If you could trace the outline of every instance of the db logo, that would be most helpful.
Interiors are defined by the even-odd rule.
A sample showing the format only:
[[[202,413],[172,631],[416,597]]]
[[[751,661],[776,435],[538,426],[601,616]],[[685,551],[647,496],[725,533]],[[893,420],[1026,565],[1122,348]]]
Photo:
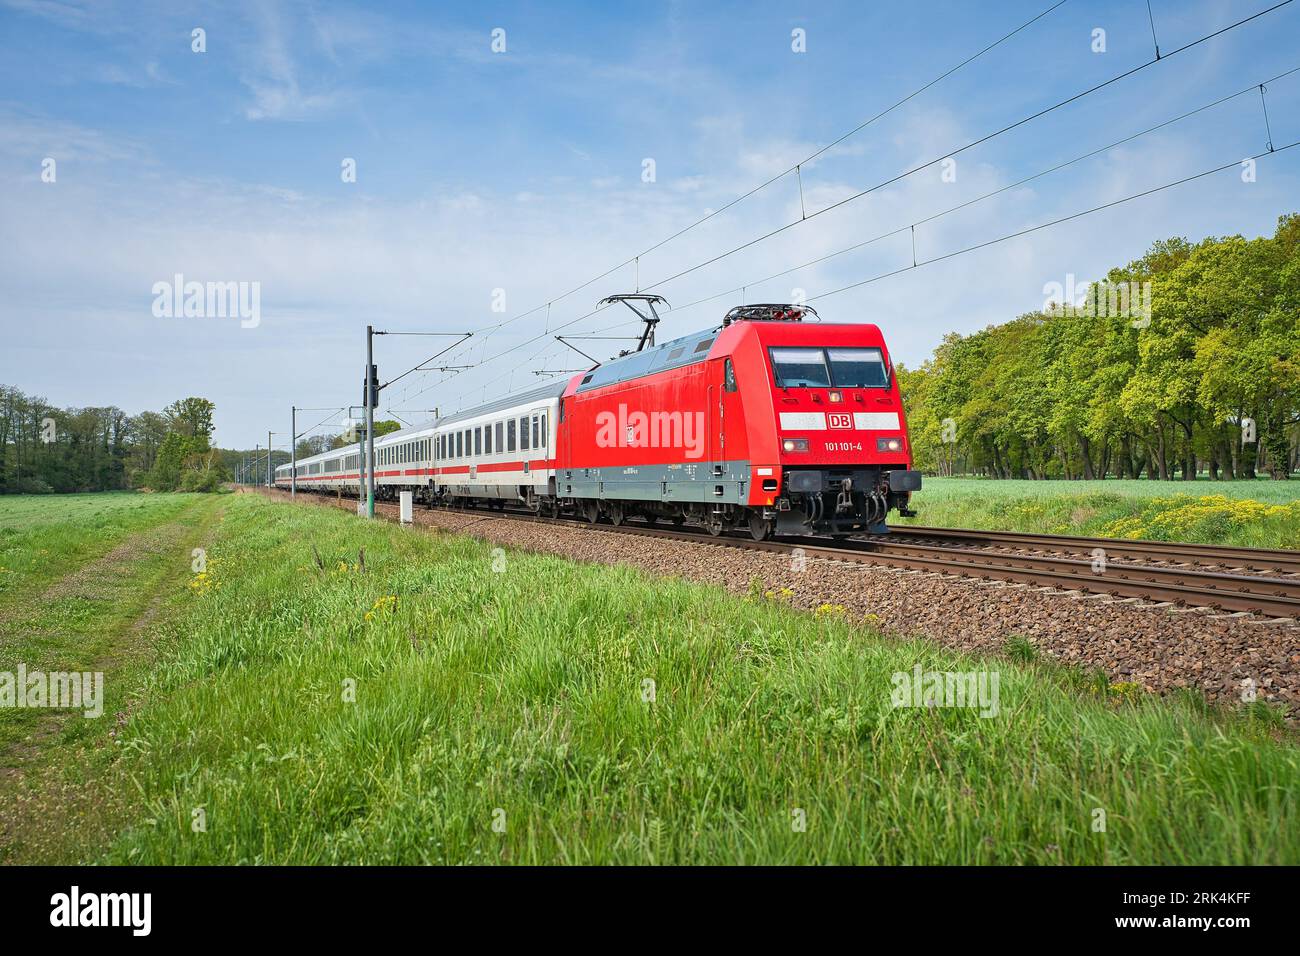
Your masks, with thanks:
[[[852,415],[848,413],[828,413],[827,417],[829,429],[852,429]]]

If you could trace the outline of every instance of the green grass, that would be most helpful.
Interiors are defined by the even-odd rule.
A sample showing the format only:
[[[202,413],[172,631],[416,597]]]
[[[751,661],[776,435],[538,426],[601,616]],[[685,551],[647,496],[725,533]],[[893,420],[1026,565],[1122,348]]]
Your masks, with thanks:
[[[1159,700],[1092,674],[1042,663],[1028,642],[1009,634],[1006,658],[973,658],[920,642],[889,642],[840,614],[805,614],[762,596],[747,598],[633,571],[490,549],[474,540],[367,522],[335,509],[288,505],[247,496],[144,496],[145,509],[125,512],[129,546],[113,552],[126,588],[78,626],[76,641],[144,640],[149,652],[129,655],[110,670],[108,716],[37,741],[36,767],[20,787],[0,775],[0,860],[56,863],[1300,863],[1300,819],[1291,792],[1300,773],[1300,749],[1267,709],[1228,715],[1191,693]],[[992,719],[958,708],[893,708],[891,677],[918,664],[926,670],[998,672],[1001,710]],[[201,578],[133,542],[200,540],[208,547],[208,574]],[[59,521],[24,524],[40,543],[63,539]],[[1098,808],[1106,813],[1106,832],[1092,830]],[[13,523],[0,498],[0,524]],[[86,567],[103,569],[102,550]]]
[[[215,496],[106,494],[0,500],[0,671],[15,673],[20,662],[30,671],[107,671],[113,669],[121,652],[137,649],[124,647],[125,638],[146,638],[132,632],[137,622],[160,600],[174,599],[189,577],[192,550],[215,520],[222,499]],[[4,749],[23,740],[52,716],[46,710],[0,708],[0,766],[7,766]],[[60,732],[72,736],[92,732],[90,722],[77,720],[63,723]],[[122,707],[121,685],[108,682],[107,707]],[[44,510],[31,507],[36,500],[44,503]]]
[[[920,513],[916,519],[892,519],[895,524],[1164,540],[1269,548],[1300,549],[1300,481],[1166,482],[1140,480],[1074,481],[1033,481],[925,477],[923,490],[913,495],[912,504]]]
[[[0,671],[13,676],[22,664],[29,670],[103,673],[103,716],[87,720],[82,710],[0,708],[0,861],[34,863],[85,859],[88,848],[106,845],[130,817],[135,798],[129,789],[106,782],[113,777],[113,734],[138,700],[134,696],[149,671],[156,647],[154,623],[193,612],[188,590],[193,548],[204,544],[230,496],[108,494],[34,498],[0,498],[0,580]]]
[[[1038,663],[963,657],[922,642],[886,642],[853,622],[619,569],[508,552],[502,561],[480,542],[365,522],[333,509],[282,505],[244,495],[234,500],[212,548],[212,575],[163,631],[163,660],[143,673],[137,706],[113,747],[86,756],[101,761],[101,785],[141,794],[103,863],[1300,863],[1300,827],[1293,795],[1300,755],[1269,719],[1215,714],[1194,698],[1163,701],[1110,688],[1087,675]],[[988,720],[964,709],[892,708],[891,675],[919,663],[927,670],[991,669],[1000,673],[1001,715]],[[1091,829],[1097,808],[1106,811],[1106,833]],[[655,682],[654,702],[643,700],[647,678]],[[313,543],[328,567],[315,568]]]
[[[196,500],[192,495],[169,494],[149,495],[124,492],[116,493],[0,497],[0,608],[18,601],[30,601],[32,590],[44,588],[65,574],[106,553],[131,534],[181,513]]]

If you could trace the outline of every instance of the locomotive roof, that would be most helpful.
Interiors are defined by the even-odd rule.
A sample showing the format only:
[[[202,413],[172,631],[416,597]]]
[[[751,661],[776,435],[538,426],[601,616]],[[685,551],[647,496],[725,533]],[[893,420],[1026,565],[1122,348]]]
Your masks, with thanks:
[[[576,390],[581,392],[637,378],[661,371],[682,367],[704,361],[718,332],[716,328],[681,337],[603,364],[585,374]]]

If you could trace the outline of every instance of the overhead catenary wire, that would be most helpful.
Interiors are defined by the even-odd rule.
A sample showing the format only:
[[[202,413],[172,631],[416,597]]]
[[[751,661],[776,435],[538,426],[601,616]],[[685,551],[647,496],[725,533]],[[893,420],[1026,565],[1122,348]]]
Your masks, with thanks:
[[[919,262],[809,297],[808,301],[826,298],[931,264],[944,261],[1108,209],[1231,169],[1240,169],[1243,162],[1259,160],[1300,146],[1300,139],[1284,146],[1262,152],[1242,160],[1237,160],[1099,205],[1053,220],[1020,230]]]
[[[762,284],[784,276],[822,263],[916,228],[994,197],[1133,141],[1203,112],[1254,92],[1257,85],[1252,85],[1196,108],[1092,150],[923,218],[775,273],[679,306],[673,311],[682,311],[730,295],[742,292],[748,287]],[[1296,67],[1265,80],[1265,84],[1272,83],[1300,72],[1300,67]]]
[[[1293,0],[1280,0],[1271,6],[1190,41],[1162,56],[1156,57],[965,144],[940,156],[811,213],[731,249],[645,287],[653,289],[690,274],[744,249],[771,238],[801,223],[835,209],[934,165],[945,159],[974,148],[1134,75],[1152,66],[1225,34],[1290,4]],[[536,312],[579,291],[629,265],[639,266],[640,257],[682,234],[787,174],[796,167],[791,168],[704,218],[569,291],[517,316],[484,328],[494,331]],[[481,358],[478,365],[484,365],[533,344],[550,333],[568,328],[602,311],[600,306],[558,326],[548,327],[547,331],[512,345],[492,355]],[[1003,38],[1001,43],[1062,4],[1058,3]],[[874,121],[875,117],[813,155],[818,155]],[[448,381],[444,377],[407,397],[415,397]],[[994,48],[996,42],[975,57]],[[950,71],[928,85],[954,72]],[[939,260],[924,260],[920,265]],[[802,165],[810,160],[806,159],[795,165]]]
[[[627,258],[596,276],[575,287],[509,319],[480,328],[480,332],[496,330],[540,311],[579,292],[597,282],[628,266],[633,266],[637,272],[634,282],[640,292],[639,273],[639,259],[677,239],[772,185],[802,166],[811,162],[1003,44],[1064,5],[1069,0],[1058,0],[1037,14],[885,108],[791,166],[636,254]]]
[[[837,209],[987,142],[1128,78],[1156,64],[1165,62],[1177,55],[1289,4],[1294,0],[1280,0],[1274,5],[1185,44],[1160,57],[1156,57],[967,143],[885,180],[792,221],[739,245],[647,286],[646,290],[653,289],[699,270],[833,210]]]

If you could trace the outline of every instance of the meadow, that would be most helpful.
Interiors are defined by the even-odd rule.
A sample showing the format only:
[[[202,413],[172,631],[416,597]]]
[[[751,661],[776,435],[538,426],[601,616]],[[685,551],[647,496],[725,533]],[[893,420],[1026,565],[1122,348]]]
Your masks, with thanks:
[[[922,490],[914,494],[912,504],[919,513],[915,519],[890,519],[896,524],[1159,540],[1269,548],[1300,549],[1300,481],[1224,481],[1167,482],[1138,480],[1067,481],[997,480],[974,478],[937,478],[926,476]]]
[[[748,598],[633,571],[497,550],[471,539],[363,521],[335,508],[285,504],[249,495],[187,497],[179,516],[203,538],[207,568],[193,573],[184,549],[181,572],[150,579],[149,620],[128,632],[137,652],[110,660],[114,702],[104,719],[0,752],[18,772],[1,776],[0,827],[0,859],[8,862],[207,863],[1063,863],[1300,863],[1300,813],[1292,798],[1300,760],[1294,737],[1268,711],[1218,712],[1193,695],[1158,700],[1109,685],[1095,674],[1038,661],[1022,643],[1008,642],[1008,656],[977,658],[944,651],[925,641],[891,641],[834,611],[808,615],[757,593]],[[995,717],[964,707],[894,707],[894,679],[919,665],[924,671],[998,674],[1000,699]],[[149,496],[145,510],[174,508],[167,498]]]

